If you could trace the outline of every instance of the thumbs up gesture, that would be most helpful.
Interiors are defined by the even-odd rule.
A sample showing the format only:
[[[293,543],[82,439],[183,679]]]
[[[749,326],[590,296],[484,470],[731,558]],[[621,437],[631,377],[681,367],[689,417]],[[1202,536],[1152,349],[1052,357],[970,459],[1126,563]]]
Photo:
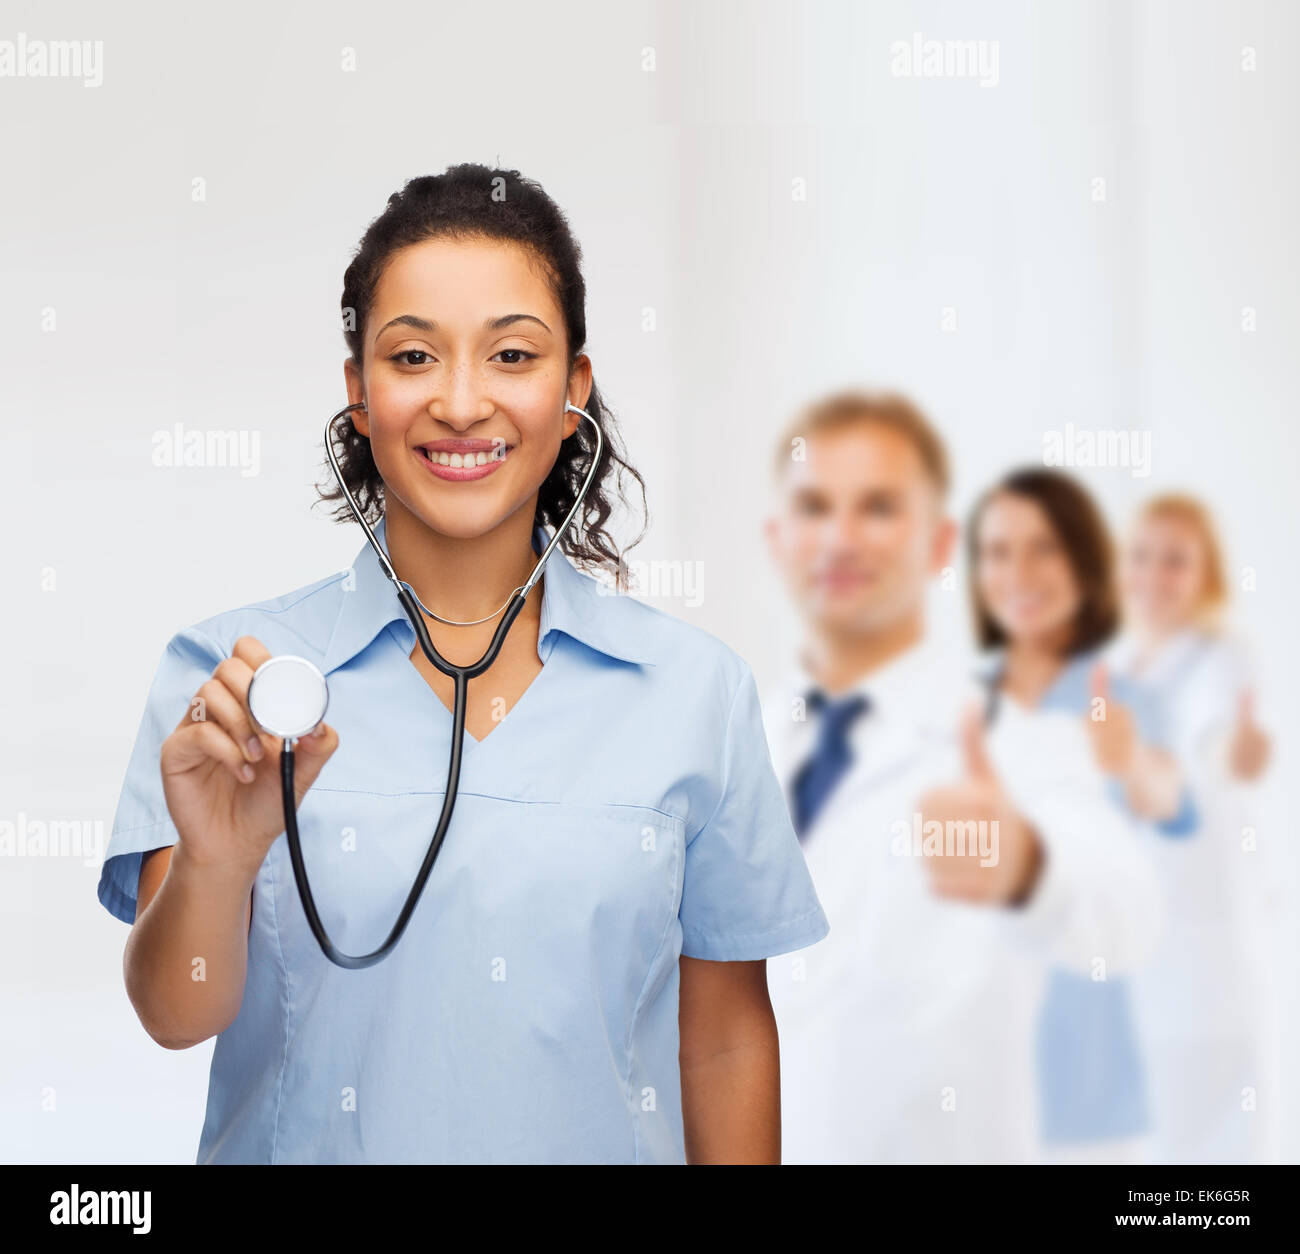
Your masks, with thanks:
[[[1239,695],[1236,715],[1228,744],[1228,763],[1233,777],[1243,781],[1252,781],[1262,774],[1268,763],[1271,749],[1271,739],[1255,720],[1253,691],[1245,690]]]
[[[1090,709],[1085,721],[1098,766],[1106,774],[1127,779],[1133,774],[1138,762],[1140,743],[1136,722],[1130,710],[1111,696],[1109,675],[1105,663],[1097,663],[1091,674],[1091,694]]]
[[[1097,663],[1091,674],[1091,698],[1089,711],[1084,715],[1084,722],[1098,768],[1121,786],[1127,805],[1136,815],[1159,823],[1176,818],[1184,803],[1184,782],[1178,761],[1168,750],[1143,743],[1135,717],[1127,707],[1112,696],[1109,676],[1104,663]]]
[[[918,802],[924,853],[932,891],[942,897],[991,905],[1018,905],[1028,898],[1036,882],[1043,857],[1041,843],[1030,825],[1018,814],[998,779],[987,754],[980,711],[975,706],[967,711],[961,727],[963,771],[958,782],[928,791]]]

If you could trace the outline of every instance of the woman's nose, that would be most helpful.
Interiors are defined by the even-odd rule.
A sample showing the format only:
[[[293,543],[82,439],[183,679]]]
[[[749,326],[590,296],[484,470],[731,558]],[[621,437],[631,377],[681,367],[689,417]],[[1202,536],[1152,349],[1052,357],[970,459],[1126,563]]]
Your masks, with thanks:
[[[429,401],[429,412],[432,417],[458,430],[462,430],[490,417],[494,411],[494,404],[471,369],[464,367],[453,367],[443,377],[441,384]]]

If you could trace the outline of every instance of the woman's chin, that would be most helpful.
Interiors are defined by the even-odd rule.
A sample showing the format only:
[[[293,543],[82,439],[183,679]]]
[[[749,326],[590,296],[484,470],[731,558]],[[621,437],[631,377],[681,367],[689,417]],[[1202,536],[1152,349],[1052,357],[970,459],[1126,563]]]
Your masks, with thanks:
[[[504,512],[488,510],[456,510],[438,509],[424,512],[423,519],[427,526],[440,536],[459,541],[473,541],[491,533],[505,518]]]
[[[1014,642],[1034,645],[1050,643],[1058,638],[1068,625],[1051,619],[1045,616],[1030,615],[1008,617],[1001,625],[1005,635]]]
[[[1194,621],[1194,614],[1166,610],[1132,614],[1132,621],[1148,634],[1155,635],[1171,635],[1192,625]]]
[[[472,541],[492,533],[510,518],[516,511],[510,502],[494,491],[489,498],[486,494],[475,499],[454,491],[447,494],[431,493],[426,489],[413,498],[415,507],[409,510],[431,531],[445,538],[460,541]]]

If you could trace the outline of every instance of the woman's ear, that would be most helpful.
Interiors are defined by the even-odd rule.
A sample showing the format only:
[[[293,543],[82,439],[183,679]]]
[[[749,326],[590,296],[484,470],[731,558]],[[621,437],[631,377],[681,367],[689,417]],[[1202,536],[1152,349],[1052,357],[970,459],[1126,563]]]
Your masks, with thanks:
[[[585,353],[579,355],[570,371],[565,397],[566,401],[586,411],[592,390],[592,364],[590,359]],[[566,410],[563,430],[564,438],[570,436],[582,421],[580,416]]]
[[[344,363],[345,384],[350,404],[364,402],[364,389],[361,375],[352,358],[348,357]],[[365,409],[351,411],[351,415],[354,427],[362,435],[369,439],[369,415]]]

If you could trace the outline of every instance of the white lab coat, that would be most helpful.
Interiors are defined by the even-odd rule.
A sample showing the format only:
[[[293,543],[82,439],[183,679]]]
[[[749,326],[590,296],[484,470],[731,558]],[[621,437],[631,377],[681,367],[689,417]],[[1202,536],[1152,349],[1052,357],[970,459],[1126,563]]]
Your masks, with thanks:
[[[804,838],[804,854],[831,927],[827,938],[806,950],[769,960],[769,984],[781,1042],[783,1156],[787,1162],[1023,1162],[1035,1159],[1037,1143],[1035,1028],[1050,959],[1084,972],[1119,974],[1143,960],[1158,939],[1160,916],[1155,878],[1123,818],[1107,800],[1079,719],[1030,711],[1005,700],[986,745],[1000,779],[1044,839],[1048,857],[1035,898],[1019,910],[946,901],[932,894],[923,859],[892,852],[893,836],[909,827],[921,792],[960,777],[959,732],[961,707],[975,696],[968,669],[925,645],[911,650],[857,685],[872,704],[851,731],[855,761]],[[793,775],[815,747],[815,719],[799,722],[794,701],[813,681],[799,665],[765,702],[764,715],[773,761],[790,801]]]
[[[1110,654],[1115,672],[1147,686],[1161,705],[1168,749],[1178,757],[1199,812],[1199,829],[1191,837],[1156,841],[1153,850],[1167,905],[1168,928],[1151,962],[1134,980],[1135,1012],[1147,1061],[1153,1118],[1153,1159],[1165,1162],[1254,1162],[1276,1160],[1277,1061],[1269,922],[1273,908],[1267,852],[1248,848],[1256,829],[1253,788],[1233,782],[1226,769],[1226,747],[1241,692],[1250,682],[1244,645],[1232,638],[1189,629],[1170,640],[1139,668],[1134,640],[1122,639]]]

